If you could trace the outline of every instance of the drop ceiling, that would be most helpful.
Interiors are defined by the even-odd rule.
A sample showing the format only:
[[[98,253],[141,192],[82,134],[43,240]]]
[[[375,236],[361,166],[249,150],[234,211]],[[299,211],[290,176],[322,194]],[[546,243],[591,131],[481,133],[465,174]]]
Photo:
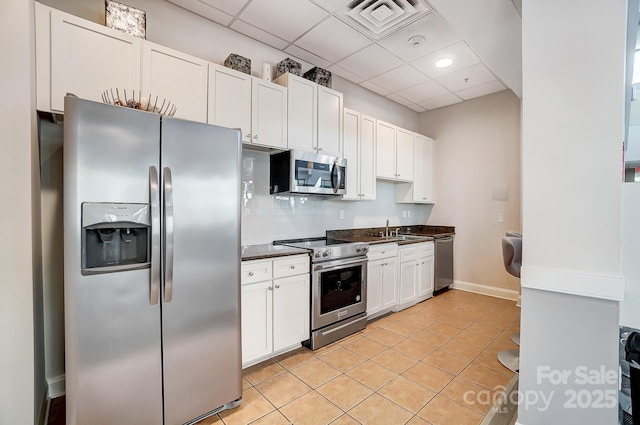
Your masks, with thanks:
[[[517,1],[504,0],[215,0],[168,0],[175,4],[284,52],[289,57],[324,68],[341,77],[418,112],[439,108],[510,88],[519,96],[521,89],[520,15]],[[443,58],[453,59],[452,66],[437,68],[434,62]]]

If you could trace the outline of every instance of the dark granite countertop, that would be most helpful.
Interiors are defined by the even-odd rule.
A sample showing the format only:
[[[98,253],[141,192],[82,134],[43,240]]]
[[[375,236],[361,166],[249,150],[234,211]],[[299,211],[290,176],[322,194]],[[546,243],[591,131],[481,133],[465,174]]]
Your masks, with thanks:
[[[425,237],[422,239],[412,239],[404,240],[392,237],[387,238],[383,238],[379,235],[385,232],[385,227],[332,230],[326,232],[328,238],[353,242],[366,242],[370,244],[377,244],[394,242],[400,245],[430,241],[438,238],[455,235],[455,227],[451,226],[409,225],[411,226],[389,226],[389,231],[395,234],[395,229],[400,229],[398,233],[401,235],[408,235]]]
[[[258,244],[254,245],[243,245],[241,248],[242,261],[273,258],[285,256],[304,254],[309,254],[308,250],[292,247],[282,245],[264,244]]]

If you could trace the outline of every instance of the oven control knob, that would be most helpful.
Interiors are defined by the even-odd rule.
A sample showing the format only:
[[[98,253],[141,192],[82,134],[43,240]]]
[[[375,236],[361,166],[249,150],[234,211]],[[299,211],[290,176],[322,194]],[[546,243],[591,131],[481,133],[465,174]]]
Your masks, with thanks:
[[[321,254],[319,253],[321,252],[315,252],[314,256],[317,258],[319,258]]]
[[[330,253],[328,252],[330,251],[326,250],[322,252],[322,256],[324,257],[328,257]]]

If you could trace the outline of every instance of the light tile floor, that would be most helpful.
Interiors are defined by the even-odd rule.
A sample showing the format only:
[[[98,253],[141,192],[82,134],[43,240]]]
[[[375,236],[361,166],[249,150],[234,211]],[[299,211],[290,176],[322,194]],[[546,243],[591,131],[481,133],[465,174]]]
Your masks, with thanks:
[[[513,375],[498,362],[497,354],[500,350],[517,348],[510,338],[511,333],[519,331],[520,311],[514,302],[455,290],[451,290],[410,308],[369,323],[365,330],[316,351],[301,348],[243,370],[243,402],[240,407],[201,421],[197,425],[292,425],[347,425],[351,424],[396,425],[406,424],[457,425],[479,425]]]

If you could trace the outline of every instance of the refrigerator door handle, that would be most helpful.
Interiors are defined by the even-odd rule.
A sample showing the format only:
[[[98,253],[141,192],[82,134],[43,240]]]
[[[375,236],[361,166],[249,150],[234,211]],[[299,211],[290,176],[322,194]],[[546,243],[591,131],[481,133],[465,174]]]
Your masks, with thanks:
[[[172,179],[171,168],[165,167],[163,171],[164,226],[164,268],[165,272],[164,285],[164,294],[163,298],[164,302],[171,302],[172,298],[173,282],[174,237],[173,197]]]
[[[149,195],[151,210],[151,265],[150,288],[150,305],[156,305],[159,299],[160,277],[160,238],[161,234],[160,229],[160,205],[158,173],[156,166],[149,166]]]

